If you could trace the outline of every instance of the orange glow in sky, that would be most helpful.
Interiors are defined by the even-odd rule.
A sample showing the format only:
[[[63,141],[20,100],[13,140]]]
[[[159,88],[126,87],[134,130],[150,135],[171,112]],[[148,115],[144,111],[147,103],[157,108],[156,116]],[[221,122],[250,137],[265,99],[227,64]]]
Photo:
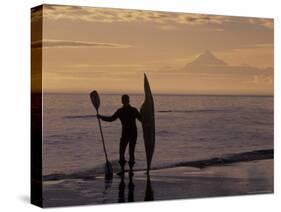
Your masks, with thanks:
[[[203,94],[216,94],[273,95],[273,19],[205,15],[131,10],[110,9],[83,7],[45,5],[43,9],[43,41],[32,42],[32,51],[38,51],[38,43],[43,42],[43,88],[45,92],[89,92],[95,90],[106,93],[143,93],[143,72],[147,73],[152,89],[156,93]],[[32,22],[41,21],[34,12]]]

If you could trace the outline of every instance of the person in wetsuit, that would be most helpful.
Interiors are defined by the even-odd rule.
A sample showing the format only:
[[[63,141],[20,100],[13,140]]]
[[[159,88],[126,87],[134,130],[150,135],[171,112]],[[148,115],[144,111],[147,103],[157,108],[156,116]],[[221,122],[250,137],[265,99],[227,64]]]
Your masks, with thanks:
[[[122,102],[123,106],[116,111],[112,116],[108,116],[98,115],[98,119],[99,118],[104,121],[111,122],[116,120],[119,118],[121,122],[122,126],[122,132],[120,141],[119,154],[119,161],[121,168],[119,175],[123,176],[124,174],[124,167],[126,162],[125,157],[125,151],[128,144],[129,144],[129,159],[130,175],[134,174],[133,173],[133,167],[135,163],[135,155],[134,157],[135,148],[137,137],[137,131],[136,120],[137,118],[140,122],[140,114],[138,110],[130,105],[130,100],[128,95],[123,95],[121,99],[122,99]]]

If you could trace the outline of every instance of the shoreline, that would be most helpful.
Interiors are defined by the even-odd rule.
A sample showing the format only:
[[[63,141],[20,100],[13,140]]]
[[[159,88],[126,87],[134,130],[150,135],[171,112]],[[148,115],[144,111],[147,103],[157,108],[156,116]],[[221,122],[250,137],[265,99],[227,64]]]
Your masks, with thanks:
[[[129,178],[127,172],[124,179],[114,176],[113,181],[105,181],[103,177],[97,178],[93,180],[69,179],[54,181],[47,181],[43,183],[44,207],[52,207],[91,204],[103,204],[123,202],[134,202],[158,200],[170,200],[179,199],[198,198],[260,194],[273,193],[273,159],[264,159],[259,160],[239,162],[221,166],[211,166],[203,168],[181,166],[156,170],[152,170],[148,179],[144,171],[135,172],[134,178]]]

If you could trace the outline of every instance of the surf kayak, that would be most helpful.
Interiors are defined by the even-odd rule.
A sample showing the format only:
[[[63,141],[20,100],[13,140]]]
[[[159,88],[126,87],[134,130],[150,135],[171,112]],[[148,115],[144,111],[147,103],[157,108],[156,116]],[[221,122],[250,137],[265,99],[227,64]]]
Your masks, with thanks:
[[[155,146],[155,121],[154,106],[154,102],[149,83],[149,82],[145,73],[144,76],[144,88],[145,98],[140,110],[141,116],[141,122],[143,130],[143,136],[146,155],[147,163],[147,172],[148,174],[150,169]]]

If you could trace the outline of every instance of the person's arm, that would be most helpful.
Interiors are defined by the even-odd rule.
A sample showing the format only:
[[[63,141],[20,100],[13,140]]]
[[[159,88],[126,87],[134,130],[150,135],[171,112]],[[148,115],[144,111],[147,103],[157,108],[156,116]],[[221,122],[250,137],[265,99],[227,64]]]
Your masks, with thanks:
[[[104,121],[111,122],[115,121],[118,117],[118,115],[116,111],[112,116],[106,116],[98,115],[97,117]]]

